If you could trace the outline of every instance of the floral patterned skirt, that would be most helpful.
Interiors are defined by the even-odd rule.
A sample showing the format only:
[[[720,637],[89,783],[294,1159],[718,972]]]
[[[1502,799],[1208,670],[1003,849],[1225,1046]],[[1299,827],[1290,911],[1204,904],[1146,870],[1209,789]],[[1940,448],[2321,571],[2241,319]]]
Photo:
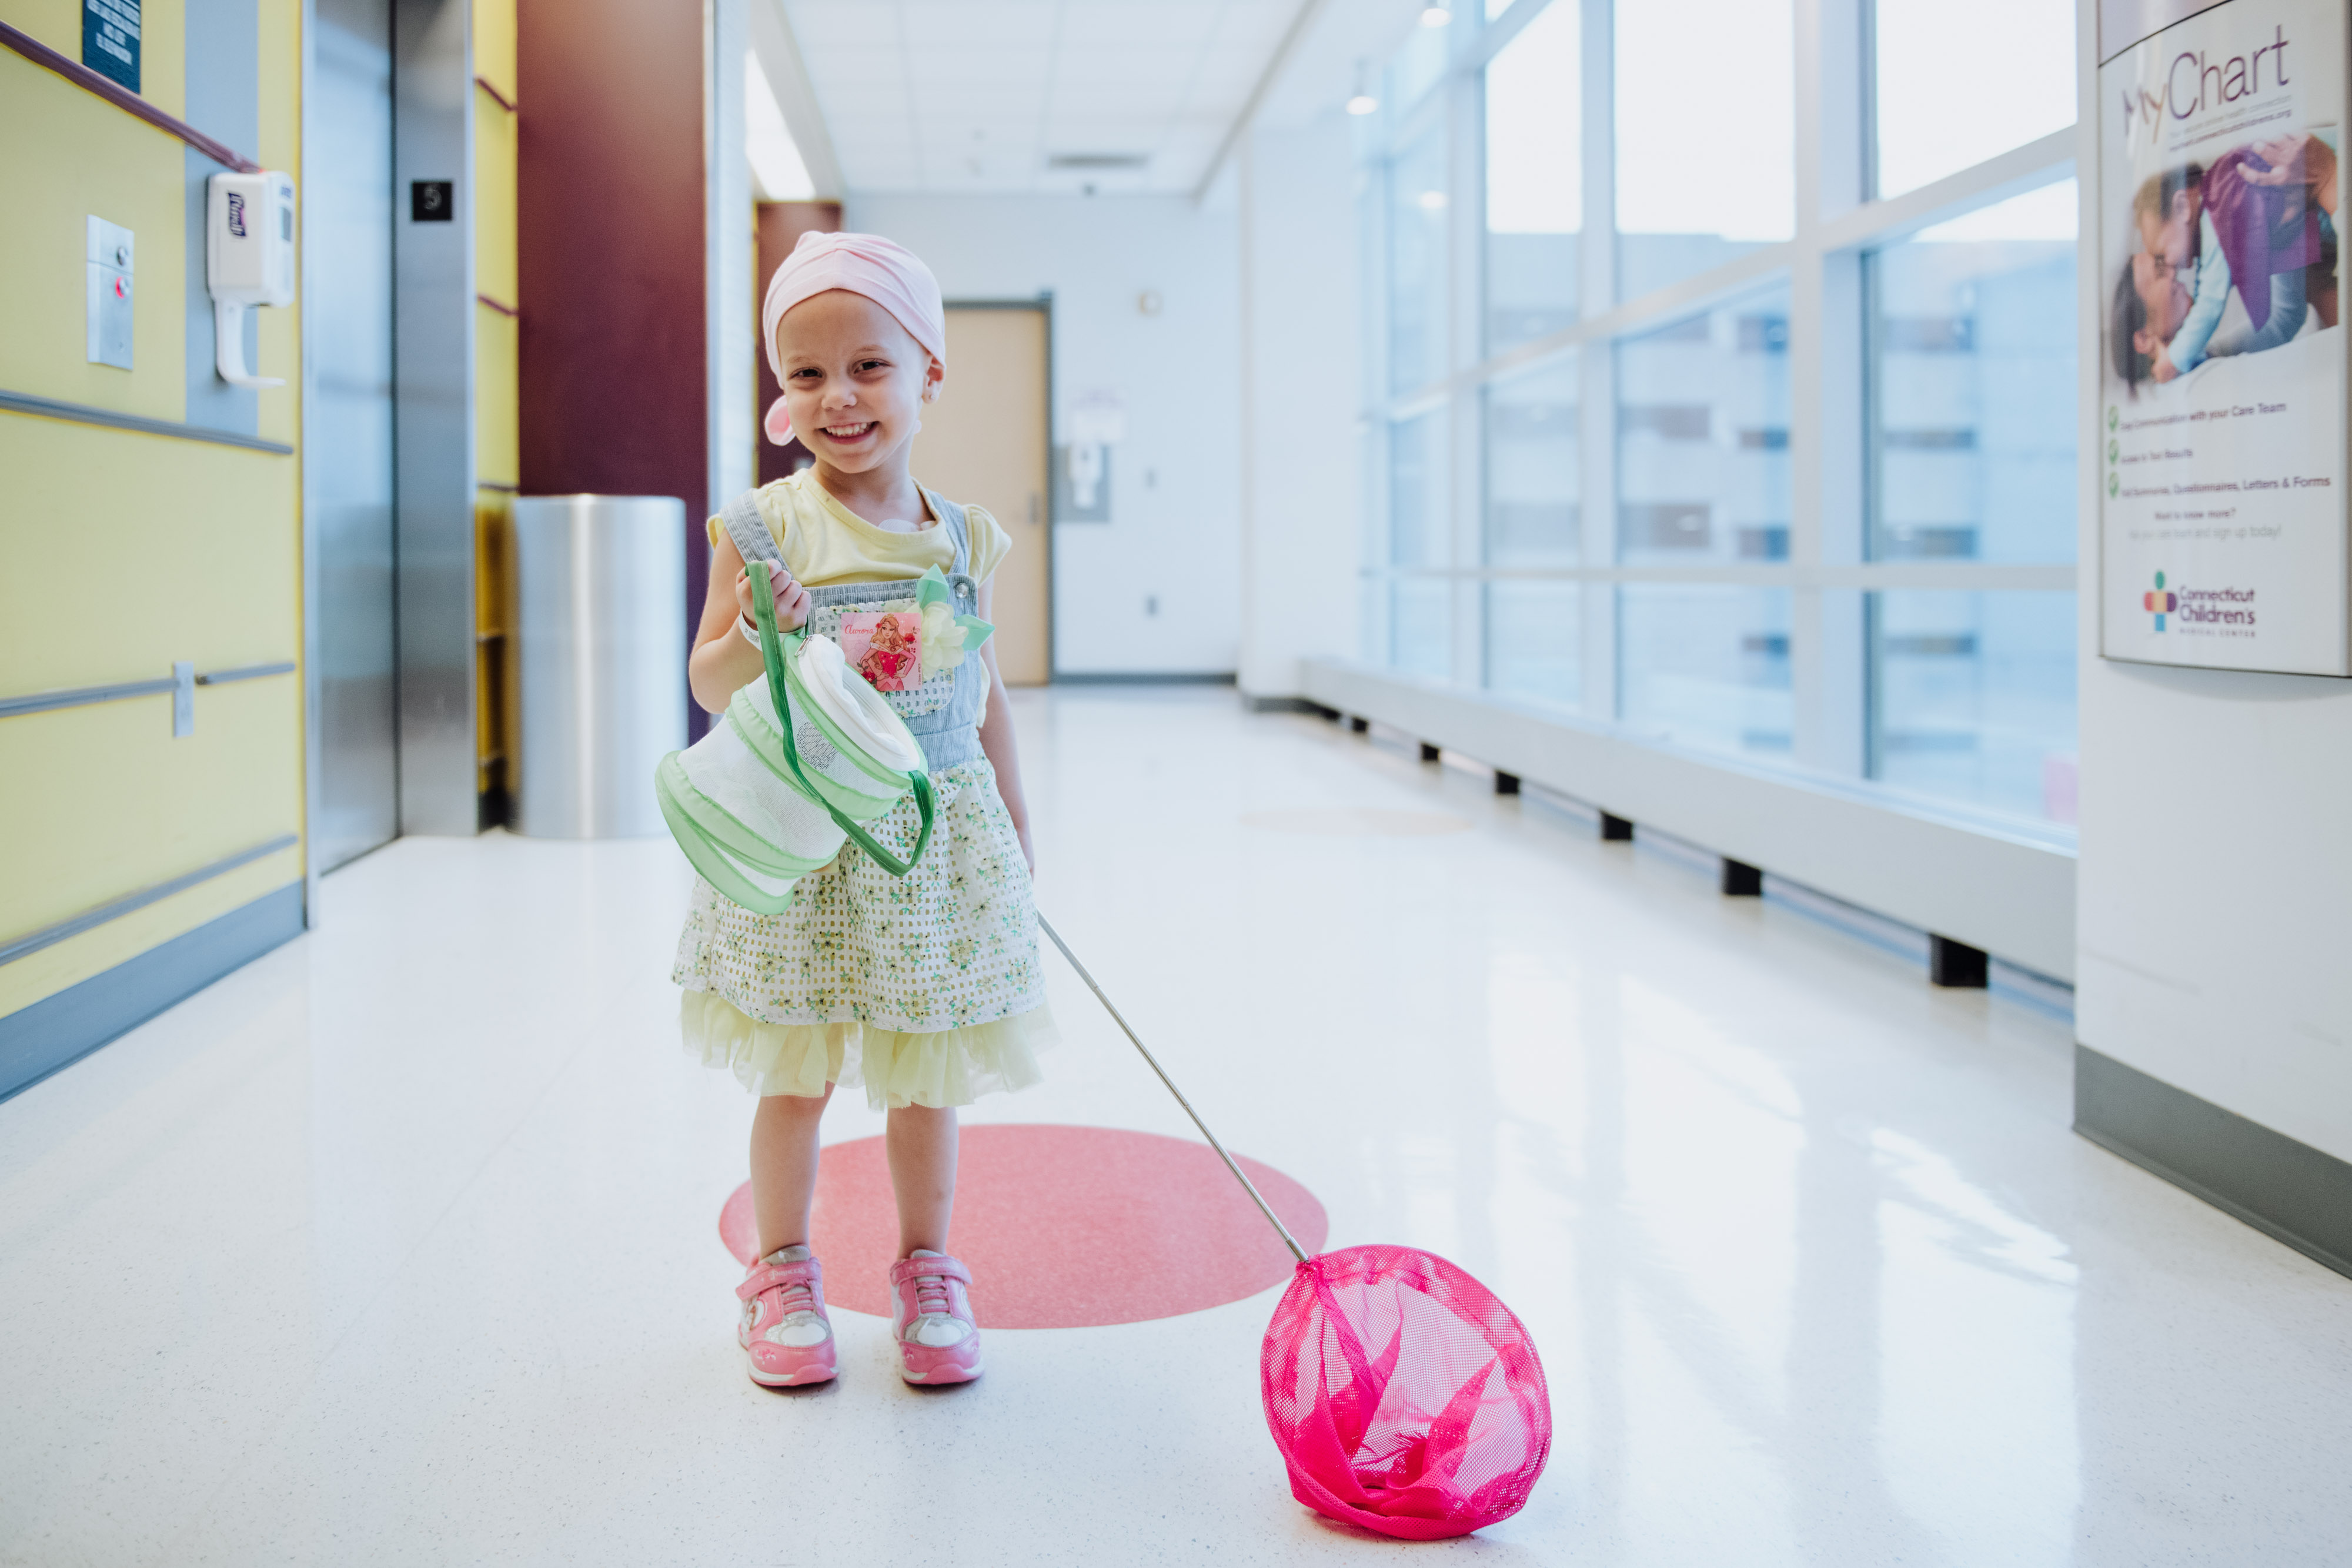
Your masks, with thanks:
[[[965,1105],[987,1092],[1024,1088],[1042,1080],[1034,1054],[1055,1040],[1045,995],[1030,877],[991,766],[983,758],[935,773],[936,822],[925,856],[903,880],[891,877],[852,844],[825,868],[802,878],[788,910],[773,917],[747,911],[698,878],[672,977],[684,989],[681,1022],[687,1051],[708,1065],[729,1067],[754,1094],[822,1095],[827,1082],[863,1083],[874,1107]],[[919,823],[911,796],[868,830],[900,856],[911,850]]]

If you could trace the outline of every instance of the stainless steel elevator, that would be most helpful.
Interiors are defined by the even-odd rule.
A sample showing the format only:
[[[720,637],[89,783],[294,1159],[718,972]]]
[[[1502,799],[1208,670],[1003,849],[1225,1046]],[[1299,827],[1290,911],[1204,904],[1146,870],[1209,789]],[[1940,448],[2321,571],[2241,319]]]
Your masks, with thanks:
[[[306,642],[309,668],[310,875],[327,873],[405,832],[469,834],[477,831],[473,224],[470,31],[465,0],[311,0],[303,193]]]
[[[392,0],[314,0],[303,190],[306,617],[310,672],[310,857],[313,874],[323,873],[389,841],[400,831],[394,394],[394,159]]]

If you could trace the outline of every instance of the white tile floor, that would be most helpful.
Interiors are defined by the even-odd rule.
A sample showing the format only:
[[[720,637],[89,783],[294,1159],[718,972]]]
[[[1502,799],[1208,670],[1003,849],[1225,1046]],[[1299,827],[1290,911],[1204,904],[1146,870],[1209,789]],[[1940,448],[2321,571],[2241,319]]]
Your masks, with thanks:
[[[1453,1255],[1516,1306],[1547,1359],[1558,1426],[1552,1465],[1526,1512],[1475,1540],[1423,1550],[1559,1564],[2312,1563],[2352,1559],[2352,1285],[2072,1135],[2066,1026],[2020,1001],[1931,990],[1916,969],[1782,906],[1720,899],[1687,863],[1591,839],[1574,816],[1311,718],[1243,716],[1229,693],[1077,691],[1016,697],[1040,827],[1041,902],[1236,1146],[1298,1176],[1328,1205],[1334,1242],[1402,1240]],[[944,1396],[897,1385],[877,1321],[842,1312],[845,1378],[805,1397],[760,1392],[740,1375],[717,1207],[740,1176],[748,1107],[734,1083],[677,1055],[668,972],[683,864],[666,842],[577,844],[405,840],[328,880],[323,925],[0,1110],[0,1562],[37,1564],[1295,1563],[1392,1558],[1409,1550],[1328,1529],[1290,1500],[1256,1409],[1255,1352],[1272,1294],[1181,1320],[1107,1329],[992,1333],[989,1376]],[[1054,1001],[1067,1037],[1045,1087],[968,1114],[1187,1131],[1176,1111],[1057,962]],[[1470,831],[1426,837],[1322,836],[1243,822],[1244,813],[1336,807],[1455,813]],[[845,1096],[827,1136],[868,1135],[878,1121]]]

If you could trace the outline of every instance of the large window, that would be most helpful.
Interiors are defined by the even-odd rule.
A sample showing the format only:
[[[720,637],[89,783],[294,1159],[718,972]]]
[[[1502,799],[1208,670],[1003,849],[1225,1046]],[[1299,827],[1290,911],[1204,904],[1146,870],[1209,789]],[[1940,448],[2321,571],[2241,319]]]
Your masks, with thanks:
[[[1575,320],[1579,294],[1578,239],[1581,225],[1579,11],[1574,0],[1556,0],[1497,53],[1485,73],[1486,227],[1484,319],[1486,350],[1494,353],[1559,329]]]
[[[1632,298],[1709,269],[1761,244],[1788,239],[1795,231],[1791,0],[1650,0],[1615,7],[1616,208],[1620,299]]]
[[[1394,580],[1387,608],[1393,663],[1411,673],[1443,677],[1449,674],[1450,617],[1446,580],[1424,574],[1447,563],[1445,487],[1448,473],[1445,413],[1443,409],[1394,423],[1389,436],[1391,507],[1390,560],[1403,570]]]
[[[1788,290],[1777,284],[1621,341],[1616,350],[1618,485],[1617,555],[1626,565],[1673,566],[1786,558],[1790,508],[1789,444]]]
[[[1787,589],[1628,582],[1619,590],[1620,709],[1630,727],[1677,744],[1786,758],[1793,743],[1790,655],[1790,595]]]
[[[2075,434],[2074,182],[2069,180],[1940,225],[1869,256],[1872,472],[1869,552],[1875,559],[2064,562],[2073,560]]]
[[[2071,127],[2075,118],[2074,5],[2072,0],[1973,0],[1959,5],[1946,0],[1864,0],[1873,5],[1875,188],[1877,195],[1893,196],[1950,175],[2021,144]]]
[[[1393,391],[1405,392],[1443,373],[1445,362],[1448,285],[1446,260],[1448,204],[1442,126],[1432,126],[1390,164],[1387,181],[1391,319],[1390,349],[1391,382]]]
[[[1536,371],[1491,383],[1484,389],[1486,564],[1496,567],[1551,568],[1576,566],[1581,555],[1578,363],[1574,351],[1546,361]]]
[[[1920,0],[1874,0],[1819,11],[1801,35],[1793,0],[1482,0],[1412,29],[1365,138],[1367,251],[1383,269],[1381,319],[1372,325],[1367,653],[1404,671],[1616,727],[1630,740],[1727,755],[2063,840],[2074,815],[2075,186],[2064,131],[2073,122],[2073,6],[2048,0],[1991,0],[1973,13]],[[1952,80],[1982,86],[1963,117],[1950,112]],[[1796,148],[1822,171],[1801,202]]]
[[[1884,782],[1924,794],[1963,800],[2008,813],[2070,823],[2074,821],[2075,759],[2074,610],[2072,596],[2060,592],[1889,591],[1871,595],[1871,775]]]

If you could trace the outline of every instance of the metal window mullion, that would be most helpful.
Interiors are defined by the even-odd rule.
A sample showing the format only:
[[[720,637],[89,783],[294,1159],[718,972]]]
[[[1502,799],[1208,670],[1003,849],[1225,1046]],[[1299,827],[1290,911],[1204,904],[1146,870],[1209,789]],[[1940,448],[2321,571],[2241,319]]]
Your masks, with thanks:
[[[1789,557],[1800,570],[1818,564],[1822,433],[1822,267],[1817,238],[1822,191],[1820,159],[1823,130],[1821,23],[1824,0],[1794,0],[1792,7],[1792,145],[1795,245],[1790,272],[1790,310],[1787,351],[1790,472]],[[1789,593],[1789,672],[1791,703],[1791,755],[1797,762],[1808,765],[1828,747],[1822,708],[1823,659],[1822,594],[1818,588],[1798,587]]]
[[[1824,225],[1844,220],[1874,197],[1874,114],[1873,107],[1871,37],[1875,0],[1800,0],[1801,41],[1809,30],[1815,77],[1810,107],[1801,93],[1799,114],[1813,116],[1815,129],[1811,153],[1804,165],[1818,180],[1814,198],[1806,210]]]
[[[1574,5],[1578,0],[1517,0],[1505,13],[1484,25],[1465,57],[1465,70],[1481,74],[1487,65],[1542,13],[1554,4]]]
[[[1477,363],[1484,355],[1485,284],[1484,82],[1479,75],[1458,71],[1451,74],[1447,106],[1448,241],[1449,288],[1447,372],[1452,376]],[[1451,395],[1448,411],[1448,566],[1457,568],[1484,565],[1484,463],[1479,391],[1465,384]],[[1454,680],[1475,688],[1484,685],[1483,583],[1457,579],[1450,586],[1450,668]],[[1467,6],[1456,8],[1450,43],[1458,49],[1470,21]]]
[[[1818,257],[1820,319],[1815,489],[1816,504],[1804,568],[1818,572],[1862,566],[1867,517],[1869,348],[1863,259],[1851,251],[1832,251]],[[1829,771],[1858,775],[1865,770],[1867,698],[1866,634],[1863,613],[1866,590],[1810,590],[1808,689],[1798,724],[1798,761]]]
[[[1387,399],[1390,416],[1397,419],[1434,407],[1461,384],[1479,384],[1531,369],[1547,360],[1587,345],[1638,333],[1652,325],[1677,319],[1740,294],[1774,275],[1790,273],[1803,262],[1804,251],[1794,241],[1761,246],[1723,264],[1628,302],[1590,308],[1578,322],[1519,345],[1427,384]],[[2008,154],[1953,176],[1945,184],[1968,187],[1974,194],[1913,208],[1915,192],[1868,213],[1831,219],[1813,238],[1811,249],[1821,255],[1891,244],[1932,223],[2074,176],[2073,161],[2041,162],[2021,158],[2016,167],[2034,164],[2026,173],[2009,172],[1997,180],[1979,177],[2012,156]],[[2020,152],[2034,152],[2051,138]]]
[[[1856,561],[1861,437],[1859,397],[1864,354],[1853,255],[1830,250],[1824,225],[1861,203],[1863,84],[1858,76],[1860,15],[1873,0],[1794,0],[1795,240],[1790,272],[1789,366],[1790,495],[1789,558],[1799,580],[1790,597],[1790,647],[1793,758],[1807,767],[1853,774],[1862,769],[1864,663],[1855,591],[1818,586],[1818,568]]]
[[[1583,206],[1579,249],[1579,314],[1590,316],[1609,310],[1616,293],[1616,230],[1614,207],[1613,0],[1584,0],[1580,21],[1580,162]],[[1616,564],[1616,502],[1614,349],[1608,340],[1598,339],[1581,343],[1578,374],[1580,559],[1587,568]],[[1590,716],[1613,719],[1618,710],[1617,588],[1608,580],[1587,580],[1580,594],[1580,664],[1582,708]]]
[[[2071,177],[2074,169],[2076,128],[2071,126],[2029,141],[1917,188],[1890,198],[1864,201],[1825,220],[1824,244],[1847,246],[1895,241],[1923,228],[2020,193]]]
[[[1393,148],[1386,148],[1368,163],[1362,211],[1364,305],[1360,322],[1370,345],[1365,359],[1364,529],[1366,558],[1384,570],[1394,564],[1394,549],[1391,421],[1384,413],[1391,374],[1392,342],[1391,206]],[[1369,593],[1370,622],[1360,630],[1363,649],[1379,651],[1379,663],[1394,665],[1393,583],[1383,578]]]

